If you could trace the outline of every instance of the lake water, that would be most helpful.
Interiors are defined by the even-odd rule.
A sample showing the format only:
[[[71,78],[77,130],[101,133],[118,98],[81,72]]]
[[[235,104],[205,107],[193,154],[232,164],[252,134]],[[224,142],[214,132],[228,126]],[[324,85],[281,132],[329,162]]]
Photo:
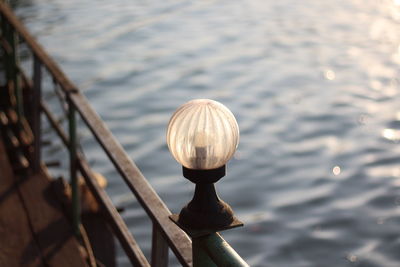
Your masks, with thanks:
[[[217,184],[220,196],[233,207],[237,216],[244,221],[245,227],[224,232],[224,236],[246,261],[252,266],[400,266],[400,0],[275,1],[251,0],[154,1],[122,0],[106,1],[20,0],[17,12],[31,31],[84,93],[170,209],[176,213],[190,199],[194,186],[181,176],[181,168],[170,155],[165,142],[165,131],[169,118],[177,107],[192,98],[211,98],[224,103],[236,116],[242,134],[237,153],[228,166],[228,175]],[[82,143],[94,168],[109,179],[108,191],[116,204],[127,208],[122,216],[148,256],[152,230],[148,220],[130,192],[97,147],[86,130],[82,129],[80,133]],[[118,260],[121,266],[128,266],[126,258],[120,250]],[[57,147],[48,153],[58,154]]]

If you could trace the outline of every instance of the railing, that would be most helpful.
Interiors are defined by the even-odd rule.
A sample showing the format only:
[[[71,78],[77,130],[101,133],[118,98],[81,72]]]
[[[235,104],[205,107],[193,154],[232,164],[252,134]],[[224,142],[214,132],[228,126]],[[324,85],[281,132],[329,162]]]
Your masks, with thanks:
[[[72,191],[72,214],[74,230],[78,236],[80,224],[80,207],[79,194],[77,182],[79,170],[89,188],[99,203],[124,251],[134,266],[150,266],[143,253],[107,194],[94,177],[94,174],[82,153],[78,150],[76,117],[79,116],[89,129],[127,185],[152,221],[152,243],[151,266],[168,266],[168,249],[170,248],[183,266],[192,266],[192,243],[189,237],[168,218],[171,213],[147,181],[135,164],[131,160],[104,123],[90,105],[85,97],[66,76],[44,50],[32,37],[6,4],[0,2],[1,27],[2,31],[0,42],[3,50],[7,87],[12,88],[16,94],[15,110],[20,118],[24,116],[23,88],[28,88],[30,101],[29,108],[30,112],[29,121],[34,136],[33,149],[29,159],[34,171],[38,170],[41,163],[41,113],[43,113],[68,150],[70,161],[70,180]],[[222,238],[219,234],[215,233],[207,237],[193,240],[193,252],[194,266],[248,266]],[[62,89],[59,93],[62,100],[66,105],[66,111],[68,119],[68,135],[58,123],[41,96],[42,86],[42,73],[45,69],[51,77],[55,85]],[[17,45],[18,41],[26,44],[33,56],[33,76],[32,80],[27,77],[19,66]]]

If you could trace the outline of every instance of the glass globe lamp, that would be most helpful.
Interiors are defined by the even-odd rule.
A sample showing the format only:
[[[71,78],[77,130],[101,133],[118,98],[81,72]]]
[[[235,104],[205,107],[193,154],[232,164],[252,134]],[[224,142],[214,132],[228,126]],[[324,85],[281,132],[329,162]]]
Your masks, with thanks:
[[[183,176],[196,184],[195,193],[193,199],[181,211],[179,215],[171,218],[180,226],[186,230],[203,230],[218,231],[242,225],[235,217],[230,206],[219,198],[216,193],[214,183],[225,176],[226,164],[236,151],[239,141],[239,129],[235,118],[231,111],[222,104],[216,101],[208,99],[197,99],[188,102],[179,107],[172,116],[167,127],[167,143],[170,151],[174,158],[182,165],[183,171]]]
[[[171,118],[167,130],[167,142],[170,150],[175,159],[185,167],[189,169],[204,170],[216,169],[224,165],[233,155],[238,145],[239,139],[239,129],[235,118],[231,111],[217,101],[206,99],[197,99],[188,102],[180,107],[176,111]]]

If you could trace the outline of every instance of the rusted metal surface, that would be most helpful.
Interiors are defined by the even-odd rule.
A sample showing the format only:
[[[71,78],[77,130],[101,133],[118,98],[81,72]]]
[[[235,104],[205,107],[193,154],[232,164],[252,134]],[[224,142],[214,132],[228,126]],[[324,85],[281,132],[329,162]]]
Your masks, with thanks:
[[[140,249],[137,243],[131,234],[129,230],[118,212],[110,199],[105,192],[100,186],[95,179],[91,170],[87,163],[82,158],[80,155],[78,160],[80,169],[87,184],[96,198],[103,208],[103,210],[108,218],[110,219],[109,222],[112,227],[114,232],[117,236],[120,241],[123,248],[125,252],[130,259],[134,266],[140,266],[149,267],[150,265]]]

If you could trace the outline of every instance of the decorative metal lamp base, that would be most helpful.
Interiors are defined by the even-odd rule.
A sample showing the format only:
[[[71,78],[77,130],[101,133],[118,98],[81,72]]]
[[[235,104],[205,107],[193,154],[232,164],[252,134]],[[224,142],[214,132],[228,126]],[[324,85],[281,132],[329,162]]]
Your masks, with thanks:
[[[179,215],[177,214],[171,215],[170,218],[191,237],[197,237],[237,227],[244,225],[236,218],[230,206],[219,198],[217,195],[214,184],[218,180],[225,175],[225,166],[219,167],[221,168],[210,170],[190,170],[183,167],[183,173],[185,177],[196,184],[195,192],[193,198],[181,211]]]
[[[243,226],[243,223],[240,221],[235,217],[234,217],[232,222],[228,225],[222,227],[201,229],[195,229],[182,224],[179,221],[179,214],[173,214],[168,217],[183,230],[192,238],[196,238],[214,233],[219,232],[230,229]]]

